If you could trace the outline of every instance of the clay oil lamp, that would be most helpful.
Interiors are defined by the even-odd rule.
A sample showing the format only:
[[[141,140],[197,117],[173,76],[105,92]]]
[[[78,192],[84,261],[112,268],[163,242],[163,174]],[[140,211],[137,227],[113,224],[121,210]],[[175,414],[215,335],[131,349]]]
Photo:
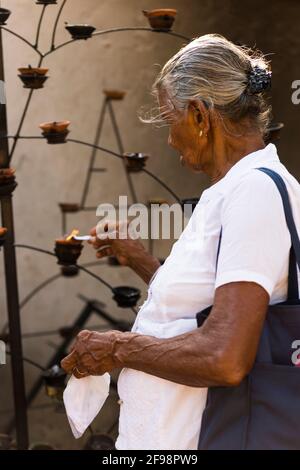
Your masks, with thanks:
[[[125,97],[126,93],[125,91],[116,90],[112,89],[104,89],[103,92],[107,98],[107,99],[116,100],[121,100]]]
[[[199,201],[199,197],[197,198],[190,198],[182,199],[181,202],[181,206],[184,213],[185,211],[185,209],[187,206],[190,207],[192,212],[193,212],[195,208]]]
[[[0,169],[0,186],[3,186],[11,184],[15,182],[15,169],[11,168],[2,168],[4,169]]]
[[[50,369],[45,370],[42,374],[46,389],[46,393],[50,398],[54,398],[61,399],[63,392],[65,388],[65,380],[67,375],[65,371],[57,365],[53,365]]]
[[[78,203],[59,203],[60,208],[63,213],[73,213],[78,212],[80,207]]]
[[[95,433],[88,439],[84,447],[84,450],[94,450],[98,451],[103,450],[114,450],[115,448],[114,441],[110,436],[103,434],[99,434]]]
[[[0,247],[4,245],[7,232],[7,228],[3,227],[0,227]]]
[[[95,27],[87,24],[76,24],[72,25],[72,24],[65,23],[66,25],[65,27],[69,32],[74,40],[78,40],[83,39],[85,40],[92,37],[92,33],[97,29]]]
[[[65,120],[67,121],[61,121],[55,122],[57,121],[41,123],[39,126],[42,130],[42,134],[47,140],[48,144],[61,144],[66,142],[66,138],[69,133],[68,126],[70,125],[70,121]]]
[[[71,266],[61,266],[61,275],[68,278],[77,276],[79,274],[79,270],[78,266],[74,265],[69,265]]]
[[[36,3],[36,4],[45,5],[57,4],[57,0],[37,0]]]
[[[272,122],[268,127],[266,131],[266,133],[264,137],[265,144],[274,143],[280,140],[280,135],[281,131],[284,126],[284,124],[280,122]]]
[[[177,11],[176,9],[156,9],[152,10],[143,10],[143,13],[147,18],[152,29],[156,31],[161,31],[165,32],[170,31],[174,22]]]
[[[55,447],[54,447],[50,444],[42,442],[35,442],[37,443],[33,443],[29,446],[28,450],[38,450],[36,451],[45,450],[56,450]]]
[[[6,434],[0,434],[0,450],[16,450],[16,444],[12,437]]]
[[[74,238],[80,232],[77,230],[73,230],[70,235],[65,238],[55,240],[55,253],[58,259],[58,264],[65,266],[76,265],[77,260],[81,253],[83,246],[82,241]]]
[[[36,67],[34,68],[29,65],[28,67],[22,67],[17,70],[20,72],[19,77],[23,83],[24,84],[24,88],[34,89],[38,89],[43,88],[45,82],[48,78],[46,75],[49,69],[47,68]]]
[[[4,195],[10,193],[12,193],[15,188],[17,184],[15,180],[15,170],[11,168],[2,168],[4,169],[0,169],[0,195]]]
[[[160,198],[153,198],[148,200],[148,206],[151,207],[153,205],[160,205],[158,206],[165,204],[169,204],[167,200]]]
[[[112,289],[113,294],[113,300],[115,300],[118,306],[123,308],[134,307],[139,299],[140,299],[141,293],[139,289],[131,287],[125,286],[120,286]]]
[[[145,166],[146,162],[149,157],[149,155],[142,153],[124,153],[123,156],[124,157],[126,161],[126,165],[128,172],[138,172],[142,170]]]
[[[0,8],[0,25],[4,26],[6,25],[6,21],[9,17],[11,13],[11,11],[7,9],[3,8]]]

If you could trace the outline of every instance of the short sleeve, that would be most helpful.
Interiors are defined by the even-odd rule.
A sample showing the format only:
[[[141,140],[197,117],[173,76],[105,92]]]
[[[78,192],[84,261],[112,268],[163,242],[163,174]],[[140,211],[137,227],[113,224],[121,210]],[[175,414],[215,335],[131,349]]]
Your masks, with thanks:
[[[221,216],[222,230],[222,238],[219,256],[215,287],[232,282],[243,281],[254,282],[262,286],[268,293],[270,298],[276,284],[282,275],[284,267],[287,265],[291,243],[290,235],[286,223],[281,196],[275,184],[269,176],[253,168],[224,199]]]

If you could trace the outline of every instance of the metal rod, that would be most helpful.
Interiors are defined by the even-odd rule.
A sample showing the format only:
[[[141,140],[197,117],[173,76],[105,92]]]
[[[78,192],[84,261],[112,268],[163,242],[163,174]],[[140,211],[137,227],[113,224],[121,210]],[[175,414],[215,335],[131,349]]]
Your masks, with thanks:
[[[16,259],[14,243],[14,226],[13,213],[12,194],[1,197],[1,215],[2,223],[7,229],[6,241],[4,245],[4,261],[5,275],[6,293],[9,327],[11,333],[10,340],[12,355],[11,359],[13,382],[13,388],[16,428],[17,445],[18,449],[27,449],[29,444],[28,433],[25,384],[24,370],[22,358],[23,355],[21,337],[21,329],[19,305],[19,298]],[[8,139],[0,139],[0,168],[5,168],[9,166],[9,158]],[[6,104],[0,104],[0,134],[7,135],[7,121]],[[2,32],[0,28],[0,79],[5,83],[3,55]]]
[[[39,364],[32,360],[24,356],[23,355],[22,360],[25,362],[31,365],[32,365],[40,370],[45,371],[46,369]],[[11,351],[6,351],[6,354],[12,356]]]
[[[81,201],[80,205],[82,208],[85,204],[88,192],[91,176],[91,172],[93,168],[97,152],[97,149],[94,147],[91,154],[90,159],[88,170],[84,187]],[[107,99],[105,99],[102,106],[98,123],[95,137],[94,141],[94,145],[97,145],[99,142],[103,126],[104,119],[106,107],[107,105]]]
[[[165,183],[159,178],[154,174],[148,170],[144,168],[140,171],[142,171],[148,175],[156,181],[169,192],[178,203],[181,204],[181,201],[177,194],[172,191],[169,186]]]
[[[129,31],[145,31],[155,33],[159,33],[169,35],[183,39],[191,42],[191,38],[185,36],[171,31],[158,31],[151,29],[153,28],[145,27],[121,27],[117,28],[112,28],[104,30],[93,32],[92,37],[104,35],[110,33],[122,32]],[[70,40],[60,44],[53,49],[50,50],[44,54],[44,58],[45,57],[49,55],[55,51],[63,47],[76,41],[78,41],[76,39],[72,39]]]
[[[108,103],[111,119],[116,137],[119,150],[122,155],[124,153],[124,149],[119,130],[116,120],[113,108],[110,100],[109,99]],[[124,159],[123,160],[123,165],[128,185],[132,200],[133,203],[137,203],[137,197],[134,186],[132,178],[130,174],[127,170],[126,163]]]
[[[45,287],[60,277],[61,277],[61,273],[59,273],[53,276],[52,276],[41,283],[30,292],[20,303],[20,309],[24,308],[25,305],[39,292]]]
[[[62,235],[64,235],[67,231],[67,216],[66,212],[63,212],[62,215]]]
[[[96,145],[83,141],[77,139],[73,139],[67,138],[66,140],[67,142],[71,142],[83,145],[101,150],[118,158],[123,159],[123,156],[115,152],[103,147]]]
[[[22,333],[22,338],[25,339],[39,337],[45,336],[60,335],[60,330],[58,329],[54,330],[39,331],[33,332],[27,332],[23,334]],[[97,330],[97,331],[101,330],[105,330],[108,328],[104,325],[91,325],[90,324],[89,329],[93,330]]]
[[[43,55],[32,43],[22,36],[15,32],[5,27],[1,26],[1,29],[6,31],[18,38],[24,42],[29,46],[37,53],[42,57]]]
[[[99,276],[90,271],[83,266],[81,265],[76,265],[79,269],[87,273],[88,274],[93,277],[104,285],[112,291],[113,290],[112,286]]]
[[[21,309],[39,292],[48,285],[60,277],[62,277],[62,273],[59,273],[55,275],[50,277],[34,288],[20,303],[19,308]],[[89,262],[81,265],[85,267],[94,266],[104,263],[102,262],[106,260],[96,260],[98,261]],[[5,335],[7,331],[8,326],[7,322],[3,327],[1,331],[0,335]],[[26,337],[26,334],[23,334],[22,337]]]
[[[9,163],[11,162],[18,140],[28,109],[30,104],[34,89],[31,89],[30,91],[27,99],[25,105],[18,127],[11,150],[9,154]],[[41,66],[43,61],[43,57],[41,55],[38,65],[39,68]]]
[[[48,362],[46,366],[46,370],[55,364],[59,363],[66,353],[67,348],[73,339],[71,335],[70,337],[65,338],[54,354]],[[90,316],[93,310],[90,304],[87,304],[82,310],[78,317],[74,322],[73,327],[78,329],[82,328]],[[39,390],[43,383],[43,378],[39,377],[32,387],[28,395],[27,400],[27,405],[28,407],[37,394]],[[8,428],[9,433],[13,427],[14,423],[10,422]]]
[[[35,139],[45,139],[45,137],[41,136],[23,136],[17,135],[19,136],[15,135],[17,136],[8,136],[8,138],[12,138],[16,140],[19,139],[30,139],[28,140]]]
[[[30,245],[22,244],[14,244],[14,247],[19,248],[23,248],[28,249],[39,252],[50,255],[56,257],[55,253],[36,247]]]
[[[117,153],[110,150],[106,148],[83,141],[75,139],[66,139],[66,141],[75,143],[98,149],[103,151],[118,158],[123,159],[123,155]],[[156,181],[169,192],[176,201],[180,204],[181,204],[181,200],[177,194],[165,183],[158,177],[150,171],[144,168],[141,170]],[[36,138],[42,138],[44,137],[32,136],[34,137],[26,136],[19,136],[18,139],[22,139],[29,138],[27,139]],[[82,208],[82,210],[93,210],[96,208],[90,208],[84,207],[86,208]]]
[[[67,1],[68,0],[63,0],[62,5],[61,5],[56,18],[52,35],[51,48],[51,50],[55,49],[55,40],[56,32],[59,20],[60,17],[63,9]]]
[[[35,44],[34,46],[36,50],[38,48],[38,44],[39,38],[41,27],[42,22],[45,11],[47,5],[45,4],[42,9],[40,17],[37,28],[36,39]]]

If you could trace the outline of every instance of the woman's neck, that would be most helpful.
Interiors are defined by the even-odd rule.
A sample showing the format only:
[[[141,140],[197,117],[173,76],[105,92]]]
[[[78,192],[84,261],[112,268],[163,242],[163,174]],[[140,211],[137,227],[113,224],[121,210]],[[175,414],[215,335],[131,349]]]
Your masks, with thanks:
[[[207,173],[212,184],[214,184],[224,177],[229,170],[239,161],[246,156],[254,152],[265,148],[265,144],[261,134],[247,138],[233,139],[231,138],[216,145],[212,155],[212,160],[213,164]]]

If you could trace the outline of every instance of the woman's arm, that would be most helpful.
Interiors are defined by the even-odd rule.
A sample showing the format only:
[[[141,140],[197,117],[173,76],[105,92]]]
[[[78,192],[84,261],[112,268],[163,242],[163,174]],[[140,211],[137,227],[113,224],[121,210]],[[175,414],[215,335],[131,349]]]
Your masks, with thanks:
[[[79,378],[88,375],[100,375],[116,368],[125,367],[137,370],[178,383],[195,387],[220,386],[233,386],[239,384],[252,367],[255,359],[258,343],[269,302],[269,295],[260,285],[250,282],[233,282],[220,287],[216,290],[215,301],[210,315],[202,327],[188,333],[168,339],[163,339],[132,333],[122,333],[115,331],[103,333],[84,331],[79,334],[72,352],[62,362],[62,366],[66,371],[71,373],[75,367],[74,374]]]

